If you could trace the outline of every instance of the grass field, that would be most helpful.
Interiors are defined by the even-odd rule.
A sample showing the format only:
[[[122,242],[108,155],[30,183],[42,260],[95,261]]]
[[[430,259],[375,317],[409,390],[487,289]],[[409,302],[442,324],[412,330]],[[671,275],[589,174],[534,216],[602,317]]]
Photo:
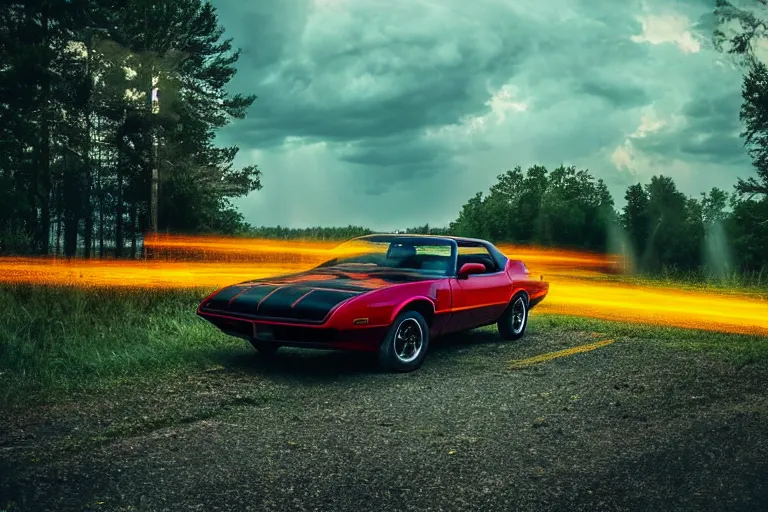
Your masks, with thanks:
[[[4,306],[0,313],[0,404],[9,407],[56,400],[60,396],[75,393],[92,393],[123,383],[151,385],[165,376],[224,365],[252,350],[244,341],[224,335],[195,315],[195,307],[208,291],[204,289],[165,291],[141,289],[81,288],[21,284],[17,285],[0,285],[0,298]],[[706,351],[740,364],[747,364],[768,358],[768,338],[603,321],[567,316],[534,313],[528,330],[535,333],[595,332],[608,337],[641,339],[686,350]]]
[[[768,414],[768,338],[559,316],[534,309],[526,337],[514,343],[502,343],[492,326],[431,343],[429,356],[420,371],[404,374],[382,373],[370,355],[289,349],[263,359],[245,341],[225,336],[195,314],[195,307],[208,290],[157,290],[0,285],[0,446],[0,511],[281,510],[521,510],[574,511],[613,510],[765,510],[768,503],[768,441],[764,432]]]

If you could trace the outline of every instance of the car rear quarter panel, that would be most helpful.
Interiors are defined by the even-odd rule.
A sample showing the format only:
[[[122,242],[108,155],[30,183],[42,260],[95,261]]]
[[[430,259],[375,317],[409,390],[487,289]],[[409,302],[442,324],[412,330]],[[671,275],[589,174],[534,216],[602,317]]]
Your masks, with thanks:
[[[536,303],[543,299],[548,292],[549,286],[548,282],[538,279],[531,275],[528,269],[522,261],[509,259],[507,263],[506,270],[512,283],[512,290],[510,298],[516,294],[522,291],[526,292],[531,302]]]

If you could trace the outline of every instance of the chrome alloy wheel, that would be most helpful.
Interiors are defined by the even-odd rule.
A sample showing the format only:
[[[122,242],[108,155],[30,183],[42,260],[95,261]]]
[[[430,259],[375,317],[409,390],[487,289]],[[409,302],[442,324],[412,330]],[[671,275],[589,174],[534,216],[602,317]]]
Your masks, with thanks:
[[[526,305],[524,297],[520,296],[515,301],[512,306],[511,323],[511,327],[514,334],[520,334],[525,327],[526,319]]]
[[[417,359],[422,351],[424,335],[420,324],[415,318],[405,318],[399,325],[394,337],[394,351],[397,358],[404,363],[409,363]]]

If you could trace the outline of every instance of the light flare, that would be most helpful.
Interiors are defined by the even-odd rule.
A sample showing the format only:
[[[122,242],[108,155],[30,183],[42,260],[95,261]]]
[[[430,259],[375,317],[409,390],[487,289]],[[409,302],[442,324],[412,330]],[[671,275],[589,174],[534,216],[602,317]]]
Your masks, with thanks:
[[[147,260],[68,260],[53,258],[0,258],[0,282],[69,285],[88,287],[135,287],[164,289],[201,288],[209,290],[245,281],[304,271],[332,258],[357,252],[354,246],[339,250],[337,241],[292,241],[212,237],[170,236],[149,237],[145,244]],[[553,313],[629,322],[747,334],[768,335],[768,301],[732,289],[721,292],[689,290],[625,282],[619,276],[623,263],[620,257],[568,250],[505,245],[498,246],[509,257],[523,260],[534,276],[543,275],[550,283],[549,296],[534,310],[541,313]]]

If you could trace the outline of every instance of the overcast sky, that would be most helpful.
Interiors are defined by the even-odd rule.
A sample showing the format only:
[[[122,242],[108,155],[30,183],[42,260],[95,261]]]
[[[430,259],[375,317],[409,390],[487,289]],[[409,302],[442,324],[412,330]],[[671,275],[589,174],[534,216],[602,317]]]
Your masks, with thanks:
[[[713,0],[263,0],[259,1],[213,0],[228,34],[243,51],[230,91],[259,95],[245,120],[233,123],[219,136],[223,143],[240,145],[237,165],[258,164],[263,172],[263,189],[237,202],[248,222],[257,225],[309,226],[354,224],[384,231],[428,223],[441,227],[455,218],[462,204],[478,191],[486,191],[500,173],[516,166],[572,164],[604,179],[620,206],[626,186],[658,174],[671,175],[686,194],[697,194],[717,185],[730,191],[737,177],[753,173],[739,136],[741,72],[711,47]]]

